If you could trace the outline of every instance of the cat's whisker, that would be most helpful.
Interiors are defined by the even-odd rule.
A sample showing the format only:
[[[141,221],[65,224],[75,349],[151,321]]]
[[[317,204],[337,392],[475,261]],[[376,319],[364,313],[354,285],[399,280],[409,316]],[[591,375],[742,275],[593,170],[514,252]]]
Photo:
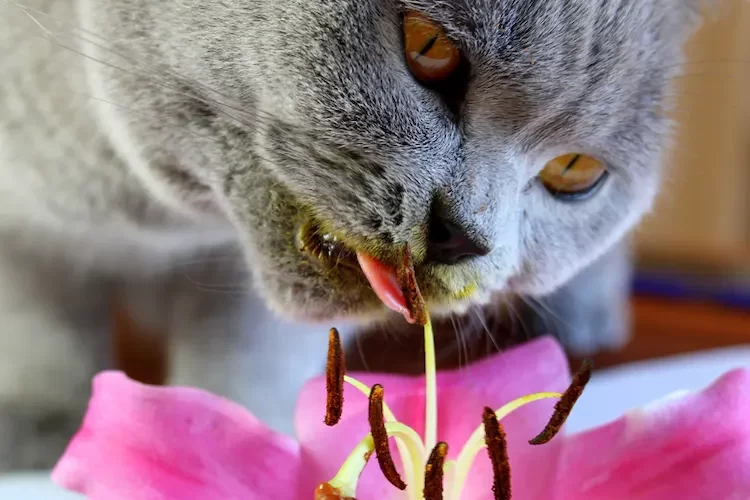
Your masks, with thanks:
[[[544,304],[544,298],[536,298],[522,294],[517,295],[520,300],[530,308],[538,315],[543,318],[545,315],[550,316],[554,319],[562,322],[566,321],[559,314]]]
[[[533,328],[530,328],[525,322],[523,314],[517,310],[512,299],[505,295],[502,296],[510,317],[511,331],[512,338],[515,339],[521,338],[524,340],[529,340],[533,335]],[[521,330],[521,336],[516,333],[517,324]]]
[[[223,108],[243,114],[257,122],[262,120],[264,115],[270,119],[270,115],[260,110],[254,110],[250,112],[238,106],[216,99],[207,98],[194,93],[187,92],[157,77],[157,70],[164,72],[164,68],[151,67],[118,53],[107,47],[78,36],[84,42],[121,58],[137,67],[140,66],[147,70],[152,70],[151,74],[132,69],[128,69],[111,62],[95,57],[59,40],[57,35],[53,33],[48,29],[28,11],[23,12],[43,31],[44,35],[23,33],[28,36],[34,36],[44,39],[95,63],[101,64],[112,69],[143,78],[146,83],[154,85],[178,95],[185,97],[210,106],[212,110],[228,118],[241,126],[252,129],[257,125],[249,122],[242,118],[227,111]],[[214,89],[201,83],[168,70],[175,79],[182,80],[187,84],[196,84],[213,93],[221,94]]]
[[[206,98],[196,94],[186,92],[162,80],[157,80],[155,74],[149,75],[121,67],[101,59],[95,58],[61,42],[58,38],[59,34],[54,34],[29,12],[33,9],[24,9],[27,16],[46,34],[45,39],[90,60],[120,71],[142,77],[149,83],[156,85],[182,96],[190,98],[207,105],[214,105],[236,111],[242,114],[246,114],[255,121],[262,120],[264,115],[270,119],[271,115],[256,108],[252,113],[240,107],[240,103],[232,104],[222,100]],[[232,100],[234,99],[211,87],[193,79],[180,74],[170,68],[166,68],[162,65],[157,66],[135,60],[100,43],[94,42],[74,33],[70,33],[69,35],[99,49],[124,60],[135,66],[139,66],[154,73],[161,72],[166,72],[175,78],[189,84],[193,84],[222,97]],[[234,115],[220,109],[215,110],[241,125],[252,129],[253,125]]]
[[[77,94],[100,103],[109,105],[130,113],[141,116],[155,118],[160,118],[161,114],[145,112],[141,110],[136,110],[120,104],[104,99],[92,95],[87,93],[83,93],[72,91]],[[202,133],[191,129],[187,128],[182,131],[196,138],[209,141],[218,144],[222,144],[222,141],[217,137],[208,133]],[[270,159],[257,153],[256,154],[257,158],[269,163],[269,164],[274,162]],[[277,186],[281,187],[280,182]]]
[[[519,296],[537,315],[537,316],[543,319],[545,329],[549,329],[553,327],[544,318],[548,316],[560,323],[565,330],[574,330],[575,326],[550,307],[543,298],[536,299],[536,298],[521,295]],[[556,334],[556,332],[552,330],[551,334]]]
[[[457,327],[454,314],[450,313],[448,317],[451,323],[452,331],[455,338],[455,347],[457,351],[458,361],[458,365],[461,366],[461,353],[462,355],[461,347],[461,343],[460,338]],[[450,353],[448,348],[446,345],[445,352]]]
[[[200,255],[192,256],[189,258],[180,258],[170,261],[182,265],[188,265],[195,264],[208,265],[218,263],[227,263],[236,262],[237,258],[243,255],[242,251],[238,248],[225,253],[218,255],[212,253],[207,255]],[[243,268],[242,272],[250,272],[244,269]]]
[[[136,110],[120,104],[85,93],[72,91],[73,93],[101,103],[109,105],[130,113],[141,116],[155,118],[160,118],[161,114],[145,112],[141,110]],[[203,133],[190,129],[183,129],[184,132],[196,138],[209,141],[215,143],[220,144],[223,142],[217,137],[208,133]],[[268,163],[273,163],[272,160],[263,156],[256,154],[258,158]],[[279,182],[277,186],[282,187]]]
[[[150,112],[146,112],[142,110],[137,110],[106,99],[100,98],[88,93],[70,91],[73,93],[101,103],[106,104],[135,115],[152,118],[160,118],[161,114]],[[220,144],[221,143],[220,139],[215,136],[208,133],[201,133],[195,130],[189,129],[183,129],[183,131],[196,138]]]
[[[203,284],[197,281],[189,280],[196,290],[203,292],[219,295],[223,295],[235,297],[242,297],[250,292],[245,287],[223,287],[212,285]]]
[[[54,36],[51,31],[40,22],[32,13],[49,19],[58,24],[67,25],[70,29],[67,35],[77,39],[127,61],[132,64],[142,66],[146,69],[165,71],[177,78],[186,82],[192,83],[221,97],[234,101],[234,98],[194,79],[179,73],[161,63],[158,64],[141,61],[137,61],[121,52],[116,51],[110,46],[103,44],[108,42],[106,38],[94,32],[55,17],[49,14],[27,6],[7,0],[0,0],[24,11],[27,16],[41,29],[50,36],[58,37],[62,34],[57,32]],[[240,108],[241,104],[237,100],[233,106],[227,102],[216,101],[227,107],[236,111],[246,112],[244,109]],[[80,32],[93,37],[97,38],[102,42],[95,42],[75,32]]]
[[[358,333],[354,335],[354,341],[356,345],[362,364],[363,369],[367,372],[371,371],[367,358],[364,351],[362,334]]]
[[[457,317],[455,323],[457,329],[457,333],[460,344],[462,349],[463,355],[463,363],[459,362],[459,369],[463,368],[469,364],[471,360],[470,340],[464,328],[464,318],[460,317]],[[454,319],[457,316],[453,315]]]
[[[207,105],[214,104],[218,106],[223,106],[223,104],[216,101],[207,100],[195,95],[182,91],[163,82],[155,80],[142,73],[131,71],[116,65],[89,55],[80,50],[60,42],[53,37],[42,36],[40,37],[55,44],[60,47],[75,53],[82,57],[115,70],[124,72],[136,76],[143,77],[146,82],[173,92],[178,95],[190,98]],[[251,124],[229,113],[218,108],[211,108],[237,123],[245,127],[252,128]]]
[[[496,353],[502,350],[500,346],[495,338],[495,335],[489,327],[484,318],[481,308],[472,308],[472,312],[473,312],[476,319],[482,327],[486,337],[494,348]]]

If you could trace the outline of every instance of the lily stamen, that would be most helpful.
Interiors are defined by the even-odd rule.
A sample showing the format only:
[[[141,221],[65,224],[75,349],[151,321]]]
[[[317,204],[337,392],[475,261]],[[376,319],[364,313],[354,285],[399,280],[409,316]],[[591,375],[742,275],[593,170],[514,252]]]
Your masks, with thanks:
[[[448,451],[448,445],[443,442],[439,442],[434,448],[428,460],[425,468],[424,485],[424,500],[443,500],[444,467]]]
[[[333,479],[324,485],[331,486],[325,490],[330,495],[331,488],[339,493],[340,497],[330,497],[334,498],[355,498],[357,486],[360,477],[372,455],[377,450],[372,434],[367,434],[349,455]],[[423,462],[424,458],[421,449],[421,440],[418,434],[411,428],[399,422],[385,422],[385,431],[388,438],[392,437],[400,443],[404,451],[400,451],[403,460],[409,459],[411,463],[418,464]],[[417,480],[415,487],[422,488],[421,482]]]
[[[511,500],[511,472],[507,446],[507,441],[503,426],[498,420],[494,411],[490,408],[485,408],[483,418],[485,433],[485,440],[490,460],[492,464],[493,472],[493,484],[492,488],[495,500]]]
[[[590,362],[584,361],[582,367],[574,377],[568,389],[563,394],[555,405],[554,412],[550,420],[544,430],[536,437],[528,442],[533,445],[540,445],[548,443],[560,430],[569,416],[575,404],[582,394],[584,389],[591,377],[591,372],[592,368]]]
[[[342,415],[344,402],[343,395],[344,390],[345,362],[344,353],[339,334],[335,328],[331,328],[329,334],[329,341],[326,372],[326,383],[327,393],[325,423],[328,426],[335,426],[340,420]]]
[[[332,486],[328,483],[325,483],[320,485],[316,488],[314,496],[314,500],[356,500],[356,498],[350,497],[344,497],[339,489]]]
[[[437,440],[437,434],[438,422],[437,415],[438,411],[437,394],[436,358],[433,328],[429,319],[424,326],[425,364],[425,380],[426,384],[425,411],[425,441],[424,439],[425,450],[429,450],[435,447]]]
[[[411,439],[406,443],[399,435],[394,434],[398,451],[401,458],[407,484],[411,484],[415,485],[419,484],[419,473],[415,470],[421,464],[426,452],[423,446],[421,439],[416,432],[412,432],[415,439]],[[367,385],[352,377],[345,375],[344,381],[359,391],[368,398],[371,390]],[[383,412],[387,429],[390,423],[394,423],[398,422],[393,413],[385,401],[383,401]]]
[[[415,323],[421,326],[426,325],[429,320],[429,316],[425,306],[425,302],[421,293],[417,282],[410,248],[408,246],[403,249],[401,257],[402,259],[401,265],[397,267],[397,279],[404,295],[406,305],[410,316]]]
[[[385,478],[398,489],[405,490],[406,486],[394,464],[390,450],[383,412],[383,405],[384,391],[381,385],[375,384],[370,392],[368,416],[371,431],[371,435],[374,442],[376,457]]]
[[[476,457],[482,448],[486,446],[484,425],[479,425],[459,453],[456,462],[454,479],[451,498],[458,499],[463,489],[470,470]],[[508,403],[496,411],[495,415],[498,421],[502,421],[504,418],[518,409],[530,403],[548,399],[557,399],[562,397],[564,393],[554,392],[542,392],[521,397]]]

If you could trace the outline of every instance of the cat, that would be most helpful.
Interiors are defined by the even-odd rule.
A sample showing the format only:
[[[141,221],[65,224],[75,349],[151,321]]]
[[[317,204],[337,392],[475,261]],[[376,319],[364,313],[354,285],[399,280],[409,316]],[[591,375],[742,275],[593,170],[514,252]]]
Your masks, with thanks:
[[[111,365],[108,310],[115,299],[124,304],[141,322],[170,331],[170,383],[200,386],[237,400],[281,431],[290,431],[294,394],[323,364],[327,327],[338,326],[349,340],[356,329],[391,317],[356,264],[355,250],[388,267],[403,244],[413,248],[419,282],[431,311],[438,318],[488,303],[498,294],[548,298],[555,331],[574,349],[587,350],[622,341],[629,272],[627,234],[650,208],[658,189],[672,128],[669,113],[686,40],[700,20],[698,0],[261,0],[201,2],[189,0],[1,0],[0,11],[0,283],[0,471],[51,466],[80,422],[94,373]],[[413,22],[437,33],[422,49],[442,51],[434,57],[403,47],[421,33]],[[587,167],[575,167],[573,193],[567,191],[568,169],[582,158]],[[563,169],[558,159],[575,155]],[[585,197],[577,188],[591,180]]]

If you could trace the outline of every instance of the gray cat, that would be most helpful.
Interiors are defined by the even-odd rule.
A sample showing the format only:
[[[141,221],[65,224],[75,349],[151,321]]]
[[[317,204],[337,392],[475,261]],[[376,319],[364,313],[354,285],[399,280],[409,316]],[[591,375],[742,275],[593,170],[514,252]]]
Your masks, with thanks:
[[[698,23],[697,0],[220,0],[26,0],[23,6],[6,0],[0,2],[0,391],[0,470],[49,466],[80,421],[92,375],[109,364],[108,309],[114,299],[125,302],[142,323],[170,330],[170,382],[204,387],[242,402],[279,429],[288,430],[294,396],[302,380],[320,370],[329,325],[349,331],[391,315],[372,290],[385,291],[397,249],[409,243],[416,257],[418,279],[433,314],[444,315],[489,302],[494,292],[542,297],[555,291],[549,306],[558,333],[577,349],[594,349],[622,338],[628,270],[624,236],[650,207],[659,185],[663,152],[670,136],[671,79],[681,70],[683,42]],[[367,281],[357,264],[357,254],[378,263],[384,285]]]

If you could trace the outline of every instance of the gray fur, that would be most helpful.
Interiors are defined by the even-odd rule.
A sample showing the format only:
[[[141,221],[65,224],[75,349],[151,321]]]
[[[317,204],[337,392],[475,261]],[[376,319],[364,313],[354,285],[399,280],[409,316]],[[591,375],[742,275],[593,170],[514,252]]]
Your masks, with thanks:
[[[79,414],[90,376],[107,361],[89,337],[103,326],[83,325],[68,316],[71,309],[90,320],[113,295],[135,296],[151,308],[151,319],[177,330],[172,381],[200,385],[242,401],[279,428],[286,430],[295,387],[318,368],[319,358],[305,353],[307,343],[318,345],[331,324],[364,324],[386,316],[363,277],[344,269],[324,270],[299,253],[294,234],[311,215],[327,224],[349,242],[389,260],[398,244],[411,243],[417,256],[419,281],[433,311],[440,314],[487,302],[494,290],[541,296],[554,291],[613,248],[650,207],[659,185],[661,158],[670,136],[671,79],[680,71],[682,43],[696,25],[696,0],[406,0],[444,25],[471,64],[471,78],[458,117],[437,94],[416,83],[403,64],[399,15],[404,5],[396,0],[223,0],[28,0],[23,7],[0,0],[0,39],[0,275],[7,286],[0,291],[0,367],[13,377],[0,377],[0,430],[12,433],[10,420],[32,406]],[[554,199],[533,179],[546,160],[569,151],[594,153],[608,162],[610,181],[589,201],[567,204]],[[450,267],[424,262],[427,216],[435,196],[492,251],[489,256]],[[225,300],[186,282],[180,263],[218,257],[230,274],[243,276],[246,262],[252,293]],[[590,272],[591,285],[561,289],[594,310],[615,314],[623,307],[621,294],[590,294],[612,280]],[[467,300],[455,301],[456,292],[473,283],[479,291]],[[22,446],[44,447],[45,441],[26,439]],[[285,394],[270,409],[268,394]],[[319,333],[285,339],[301,329]],[[291,371],[292,357],[307,364]],[[0,435],[0,448],[13,442]],[[598,314],[580,321],[600,322]],[[235,258],[240,245],[246,258]]]

